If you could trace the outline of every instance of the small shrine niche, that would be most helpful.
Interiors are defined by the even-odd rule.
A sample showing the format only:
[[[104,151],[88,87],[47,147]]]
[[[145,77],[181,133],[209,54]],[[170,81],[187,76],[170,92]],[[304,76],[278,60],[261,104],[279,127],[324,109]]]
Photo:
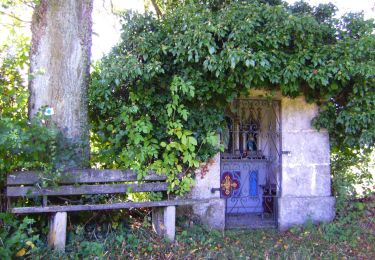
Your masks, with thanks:
[[[227,159],[265,159],[261,148],[262,144],[261,127],[263,108],[252,105],[251,103],[245,106],[236,101],[226,112],[225,123],[226,124],[221,136],[221,141],[224,146],[224,153],[222,153],[222,158]],[[236,111],[235,113],[231,111]]]
[[[330,160],[329,137],[327,132],[323,130],[318,131],[311,126],[311,122],[318,112],[318,105],[307,103],[303,96],[295,98],[284,97],[279,93],[271,93],[255,89],[249,97],[243,96],[233,101],[227,108],[222,122],[221,143],[224,148],[222,152],[216,156],[205,178],[197,178],[192,197],[197,198],[210,198],[210,202],[207,206],[199,205],[193,209],[195,213],[202,217],[202,221],[212,227],[223,228],[277,228],[284,230],[294,225],[299,225],[312,220],[317,222],[333,220],[335,213],[334,209],[335,199],[331,194],[330,175]]]
[[[273,225],[276,220],[276,206],[274,199],[277,194],[279,180],[280,164],[280,144],[279,133],[280,129],[279,118],[279,102],[262,99],[236,99],[226,111],[225,124],[221,137],[222,144],[224,145],[224,151],[221,155],[221,177],[220,181],[221,197],[226,199],[226,227],[235,227],[239,223],[246,223],[254,226],[267,223]]]

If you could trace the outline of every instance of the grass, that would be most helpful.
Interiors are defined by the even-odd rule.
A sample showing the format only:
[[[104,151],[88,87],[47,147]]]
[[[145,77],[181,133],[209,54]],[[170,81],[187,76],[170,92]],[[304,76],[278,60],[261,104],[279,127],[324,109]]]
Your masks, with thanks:
[[[351,257],[365,259],[374,259],[375,255],[374,246],[375,242],[374,237],[358,237],[358,244],[352,245],[347,241],[326,241],[321,227],[315,228],[300,228],[292,232],[281,233],[271,230],[241,231],[228,231],[224,232],[210,231],[198,226],[178,233],[176,242],[169,243],[157,237],[148,230],[144,229],[129,232],[112,233],[104,239],[86,240],[79,240],[69,243],[65,254],[59,254],[45,250],[41,250],[32,255],[32,258],[82,258],[86,257],[90,259],[100,258],[109,259],[138,258],[169,259],[195,259],[199,258],[214,259],[258,259],[294,259],[329,258],[333,259]]]
[[[156,236],[151,230],[149,215],[145,215],[135,214],[130,221],[115,220],[104,222],[95,216],[85,224],[70,225],[68,232],[68,243],[65,253],[53,252],[42,244],[27,253],[24,257],[35,259],[167,259],[351,259],[375,259],[375,198],[353,203],[348,207],[344,216],[329,224],[314,225],[308,222],[305,226],[296,227],[286,232],[279,232],[275,230],[234,230],[220,231],[210,230],[196,223],[188,228],[177,227],[176,242],[170,243]]]

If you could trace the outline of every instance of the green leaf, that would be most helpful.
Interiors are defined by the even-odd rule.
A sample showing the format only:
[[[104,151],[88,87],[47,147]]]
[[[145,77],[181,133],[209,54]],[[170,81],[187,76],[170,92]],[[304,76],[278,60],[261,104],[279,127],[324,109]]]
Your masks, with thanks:
[[[184,145],[187,145],[187,139],[185,135],[182,135],[181,139],[181,143]]]
[[[215,53],[216,50],[215,47],[211,46],[209,48],[209,52],[211,55]]]
[[[245,62],[245,64],[248,68],[250,66],[254,67],[255,65],[255,61],[253,60],[248,60],[248,58]]]
[[[188,138],[190,144],[196,146],[197,145],[197,141],[194,137],[190,136]]]

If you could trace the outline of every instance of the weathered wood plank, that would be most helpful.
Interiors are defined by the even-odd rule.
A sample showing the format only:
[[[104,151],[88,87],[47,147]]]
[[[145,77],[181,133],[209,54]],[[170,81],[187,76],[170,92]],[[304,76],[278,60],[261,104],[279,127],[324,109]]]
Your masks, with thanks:
[[[162,191],[166,191],[168,187],[168,184],[164,182],[154,182],[152,183],[147,183],[137,184],[133,183],[129,184],[102,184],[88,185],[72,186],[74,185],[43,188],[38,188],[33,186],[19,187],[13,187],[11,186],[7,187],[7,193],[6,193],[8,197],[41,196],[59,196],[63,195],[67,196],[74,195],[101,194],[111,194],[118,193],[137,192]]]
[[[160,207],[172,206],[191,205],[201,203],[207,203],[211,200],[207,199],[202,199],[198,200],[190,199],[184,200],[166,200],[162,201],[140,202],[130,202],[107,204],[85,205],[54,206],[40,207],[21,207],[9,209],[11,213],[20,214],[41,213],[62,212],[85,211],[108,210],[112,210],[130,208],[137,208]]]
[[[130,181],[137,181],[137,176],[135,172],[131,170],[108,170],[86,169],[80,170],[73,170],[62,173],[60,179],[61,179],[60,184],[87,183],[115,182]],[[39,172],[26,171],[22,172],[15,172],[7,175],[7,185],[32,185],[38,182],[43,178],[48,178],[48,177]],[[151,172],[142,180],[147,181],[163,181],[167,177],[158,175],[153,172]]]

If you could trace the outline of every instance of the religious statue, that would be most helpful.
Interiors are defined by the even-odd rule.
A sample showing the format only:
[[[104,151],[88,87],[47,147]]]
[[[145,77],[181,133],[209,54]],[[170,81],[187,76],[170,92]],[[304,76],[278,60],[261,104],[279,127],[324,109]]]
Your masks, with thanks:
[[[249,133],[247,137],[247,140],[246,147],[248,151],[257,151],[257,143],[256,139],[255,134],[251,133]]]

